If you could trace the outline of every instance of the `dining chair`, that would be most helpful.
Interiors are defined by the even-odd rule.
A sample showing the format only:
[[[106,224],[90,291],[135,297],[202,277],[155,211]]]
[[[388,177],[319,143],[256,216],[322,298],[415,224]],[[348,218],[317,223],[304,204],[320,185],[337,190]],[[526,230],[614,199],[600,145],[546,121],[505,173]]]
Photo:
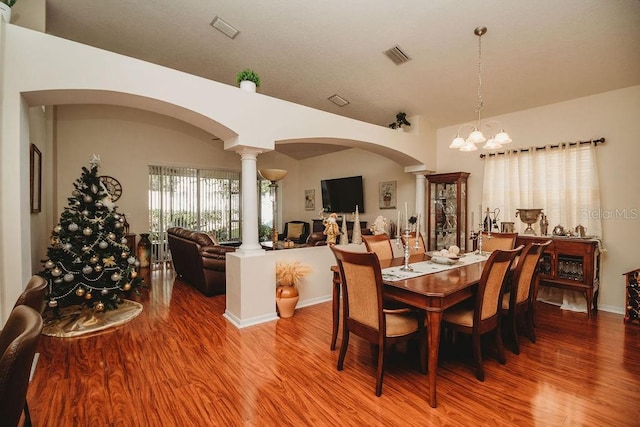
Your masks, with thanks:
[[[408,239],[409,247],[409,255],[419,254],[423,254],[426,252],[426,248],[425,243],[423,237],[421,233],[418,234],[419,238],[418,239],[418,246],[416,250],[416,232],[411,232]],[[406,237],[403,235],[401,236],[403,244],[406,244]]]
[[[377,347],[376,396],[381,396],[384,371],[385,355],[388,347],[395,343],[416,338],[419,342],[420,363],[422,372],[426,374],[426,339],[424,315],[422,311],[405,308],[392,310],[383,308],[383,284],[380,265],[377,255],[372,252],[347,252],[333,246],[331,247],[339,267],[343,291],[343,336],[337,366],[338,371],[342,371],[348,346],[350,333],[357,335]]]
[[[364,242],[367,252],[373,252],[377,255],[379,260],[388,260],[394,257],[392,244],[390,239],[387,234],[380,234],[378,235],[362,235],[362,239]]]
[[[518,259],[518,262],[512,277],[510,289],[503,294],[501,302],[501,313],[507,321],[507,329],[511,333],[513,340],[512,352],[519,355],[519,339],[517,329],[518,317],[524,315],[527,334],[531,342],[535,343],[536,340],[534,328],[534,305],[536,300],[537,292],[538,265],[544,251],[553,242],[549,240],[547,242],[541,243],[529,243],[523,250]]]
[[[12,311],[0,334],[0,420],[2,425],[18,425],[24,409],[25,417],[24,426],[31,426],[31,420],[26,403],[26,398],[32,365],[38,342],[43,326],[42,316],[34,309],[26,305],[17,305]]]
[[[484,370],[481,347],[481,337],[490,332],[494,332],[496,345],[498,352],[498,359],[501,364],[506,363],[500,327],[500,317],[499,306],[502,289],[514,259],[522,251],[522,245],[512,250],[496,250],[492,252],[485,264],[478,285],[475,300],[471,305],[464,301],[444,311],[442,325],[447,329],[472,336],[473,355],[476,366],[476,378],[480,381],[484,381]]]
[[[21,294],[15,302],[14,308],[19,305],[26,305],[32,308],[36,311],[41,314],[43,313],[46,305],[45,297],[48,281],[40,276],[34,274],[29,281]]]
[[[510,250],[514,248],[516,240],[518,233],[494,233],[482,232],[482,252],[492,252],[497,249],[504,250]]]

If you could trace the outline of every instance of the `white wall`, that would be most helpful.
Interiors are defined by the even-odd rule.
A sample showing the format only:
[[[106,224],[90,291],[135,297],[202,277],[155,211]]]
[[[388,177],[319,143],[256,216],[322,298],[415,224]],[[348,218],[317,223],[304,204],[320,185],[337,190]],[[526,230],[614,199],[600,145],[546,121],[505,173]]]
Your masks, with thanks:
[[[638,256],[637,243],[640,239],[640,181],[635,177],[640,156],[639,130],[640,106],[640,85],[628,88],[486,119],[500,120],[513,140],[509,149],[601,138],[606,138],[606,143],[597,148],[598,169],[603,212],[614,213],[613,217],[603,220],[603,239],[607,252],[602,256],[600,297],[599,304],[601,309],[623,313],[625,289],[622,274],[640,266]],[[478,156],[484,150],[468,153],[464,153],[447,148],[460,125],[437,130],[437,158],[438,172],[466,171],[471,173],[469,180],[469,208],[477,207],[481,202],[484,163]],[[616,210],[625,210],[632,215],[615,215]],[[550,218],[550,227],[555,226],[554,219]],[[574,228],[578,224],[562,224]],[[520,221],[515,218],[501,220]]]

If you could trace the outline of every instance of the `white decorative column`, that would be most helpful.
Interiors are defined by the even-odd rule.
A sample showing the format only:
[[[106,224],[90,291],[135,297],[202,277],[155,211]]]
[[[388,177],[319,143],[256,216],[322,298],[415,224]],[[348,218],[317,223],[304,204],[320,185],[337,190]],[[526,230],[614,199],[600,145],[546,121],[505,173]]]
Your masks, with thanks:
[[[425,227],[424,228],[425,220],[425,211],[426,177],[423,171],[419,173],[415,173],[416,181],[415,197],[416,203],[415,209],[419,216],[420,220],[418,224],[418,228],[424,237]]]
[[[261,151],[254,149],[250,149],[245,147],[238,151],[241,157],[241,163],[242,169],[241,173],[242,217],[242,232],[241,237],[242,243],[238,250],[244,253],[249,252],[264,251],[259,243],[258,220],[258,197],[256,188],[257,178],[257,155]]]

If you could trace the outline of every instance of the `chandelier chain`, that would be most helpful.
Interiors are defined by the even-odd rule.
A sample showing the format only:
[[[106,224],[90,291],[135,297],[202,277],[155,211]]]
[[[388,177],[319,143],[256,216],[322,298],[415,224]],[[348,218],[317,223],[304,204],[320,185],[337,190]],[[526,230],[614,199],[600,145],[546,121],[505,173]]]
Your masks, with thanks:
[[[477,94],[478,98],[478,106],[476,111],[478,116],[476,128],[480,130],[481,111],[483,107],[482,88],[482,55],[481,42],[482,34],[478,34],[478,90]]]

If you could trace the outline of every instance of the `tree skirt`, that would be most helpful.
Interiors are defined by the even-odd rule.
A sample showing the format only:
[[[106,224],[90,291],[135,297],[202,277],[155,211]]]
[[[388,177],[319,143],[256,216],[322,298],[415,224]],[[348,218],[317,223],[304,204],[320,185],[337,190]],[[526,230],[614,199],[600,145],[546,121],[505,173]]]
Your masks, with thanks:
[[[125,300],[114,310],[110,310],[102,312],[97,312],[82,306],[71,306],[60,309],[60,317],[54,317],[50,311],[49,316],[45,318],[45,322],[42,333],[48,336],[68,338],[80,336],[86,334],[100,331],[127,323],[136,317],[141,313],[143,308],[142,304],[129,300]]]

